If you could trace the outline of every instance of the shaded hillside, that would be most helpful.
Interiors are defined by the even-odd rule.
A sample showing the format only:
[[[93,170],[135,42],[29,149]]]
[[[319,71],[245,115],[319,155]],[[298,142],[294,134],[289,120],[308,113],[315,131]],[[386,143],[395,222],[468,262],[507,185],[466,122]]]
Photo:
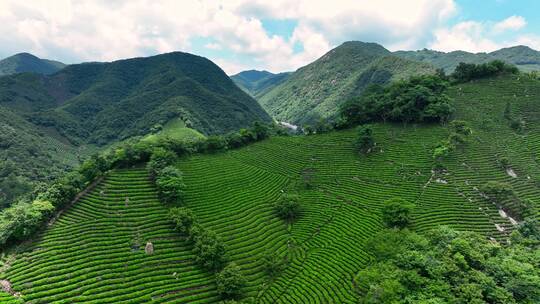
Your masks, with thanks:
[[[66,66],[66,65],[60,62],[46,59],[41,59],[31,54],[27,53],[20,53],[15,55],[11,56],[0,61],[0,76],[8,75],[18,73],[28,72],[47,75],[52,74],[60,70]]]
[[[416,51],[400,51],[394,52],[394,55],[402,58],[430,63],[439,68],[443,68],[447,72],[452,72],[460,62],[471,63],[485,63],[494,60],[501,60],[515,65],[520,69],[524,71],[540,70],[540,52],[532,49],[526,46],[517,46],[513,47],[505,48],[489,53],[471,53],[463,51],[453,51],[448,53],[425,49]]]
[[[6,201],[23,191],[8,190],[14,186],[1,186],[11,175],[27,182],[52,178],[58,172],[77,163],[76,150],[84,157],[87,147],[108,145],[133,136],[146,135],[157,125],[165,125],[172,120],[179,120],[188,128],[195,129],[204,134],[219,134],[250,126],[256,121],[272,121],[268,115],[255,100],[238,88],[220,68],[205,58],[185,53],[176,52],[145,58],[137,58],[117,61],[110,63],[88,63],[71,65],[52,75],[40,75],[33,73],[23,73],[0,77],[0,103],[1,127],[9,131],[1,134],[0,161],[5,168],[7,164],[16,169],[6,172],[0,172],[0,185]],[[29,188],[21,186],[17,189]]]
[[[340,105],[350,98],[359,95],[370,84],[375,83],[382,84],[416,74],[434,73],[435,69],[429,65],[394,57],[391,52],[378,44],[353,41],[345,43],[329,52],[314,62],[298,70],[289,76],[287,80],[258,99],[261,104],[275,119],[297,124],[312,123],[322,118],[331,118],[337,114]]]
[[[172,118],[181,118],[190,127],[206,134],[229,132],[249,125],[258,120],[265,121],[271,120],[257,102],[236,87],[220,68],[207,59],[189,54],[177,52],[145,58],[136,58],[107,63],[91,63],[72,65],[51,76],[17,75],[0,79],[0,104],[24,114],[34,123],[54,128],[73,142],[85,142],[105,144],[132,136],[146,134],[155,123],[164,124]]]
[[[250,70],[248,71],[244,71],[232,76],[231,75],[231,79],[243,90],[255,98],[258,99],[276,86],[287,80],[291,73],[287,72],[275,74],[265,71]]]
[[[0,209],[11,203],[14,199],[29,192],[34,181],[50,181],[66,170],[78,164],[78,158],[88,154],[92,147],[76,147],[65,141],[55,130],[37,126],[29,122],[22,117],[5,108],[0,105]]]
[[[215,232],[225,245],[228,261],[238,264],[247,282],[241,291],[242,299],[257,303],[358,303],[365,287],[355,283],[369,280],[361,272],[373,259],[375,249],[368,242],[384,228],[383,211],[386,200],[400,198],[413,204],[410,230],[426,235],[435,227],[446,225],[459,231],[478,232],[483,240],[490,238],[492,252],[499,251],[507,241],[516,224],[502,208],[488,199],[480,190],[485,183],[495,181],[509,184],[513,191],[513,202],[532,200],[531,216],[539,218],[540,184],[538,156],[540,152],[540,80],[511,75],[484,79],[451,87],[448,92],[456,109],[455,118],[466,121],[473,131],[460,147],[443,160],[435,171],[434,148],[452,132],[449,126],[437,124],[371,124],[378,150],[366,155],[359,154],[354,144],[358,137],[354,129],[315,135],[274,137],[240,149],[209,155],[192,155],[181,159],[175,166],[184,173],[184,206],[190,209],[201,226]],[[215,303],[220,299],[213,275],[198,264],[189,238],[174,231],[174,225],[167,220],[167,208],[158,201],[157,192],[143,168],[115,170],[65,213],[0,273],[0,277],[9,280],[25,301],[33,303],[125,302],[142,303],[153,301],[163,303]],[[439,269],[431,275],[445,280],[445,272],[464,273],[459,266],[486,259],[484,255],[462,255],[469,250],[468,243],[454,242],[444,246],[452,250],[452,256],[443,262],[457,263],[451,268],[436,268],[442,263],[432,259],[416,259],[417,255],[404,255],[407,268]],[[466,295],[480,303],[490,303],[487,294],[478,291],[501,285],[516,286],[516,282],[503,274],[498,282],[488,281],[483,272],[477,272],[465,280],[453,283],[473,292],[437,288],[437,293],[444,292]],[[273,204],[285,195],[297,195],[301,210],[297,220],[288,223],[277,216]],[[534,280],[535,268],[518,268],[515,257],[503,261],[509,268]],[[269,254],[284,264],[273,278],[267,275]],[[508,123],[508,118],[524,120],[526,126],[517,133]],[[411,281],[431,273],[409,271],[405,276]],[[516,300],[498,303],[532,303],[518,297],[520,288],[514,288]],[[145,242],[152,242],[154,250],[151,255],[144,252]],[[394,292],[400,280],[387,289]],[[502,157],[507,157],[506,168],[502,166]],[[416,288],[423,288],[423,284],[411,284]],[[506,211],[510,211],[515,205],[508,204]]]

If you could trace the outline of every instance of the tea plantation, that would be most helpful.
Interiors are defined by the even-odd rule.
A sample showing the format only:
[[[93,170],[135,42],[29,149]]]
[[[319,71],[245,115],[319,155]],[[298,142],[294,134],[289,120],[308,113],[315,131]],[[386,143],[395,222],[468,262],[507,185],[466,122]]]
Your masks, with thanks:
[[[243,291],[243,299],[264,303],[355,303],[361,286],[355,286],[353,278],[372,258],[365,241],[382,229],[381,208],[384,201],[396,196],[414,203],[412,230],[423,232],[439,225],[447,225],[458,230],[476,231],[504,243],[514,226],[511,218],[482,196],[478,189],[487,181],[501,181],[511,184],[518,198],[534,202],[533,211],[537,218],[540,195],[540,88],[537,81],[518,75],[500,79],[489,79],[453,86],[450,92],[457,110],[456,119],[468,121],[474,131],[468,142],[449,155],[443,162],[445,171],[434,171],[433,150],[440,141],[448,137],[449,128],[439,125],[372,124],[377,151],[361,156],[354,149],[355,129],[308,136],[273,137],[237,150],[209,155],[194,155],[180,160],[176,166],[184,173],[185,191],[185,206],[191,209],[202,226],[216,232],[226,245],[227,259],[239,265],[248,282]],[[156,191],[143,168],[113,170],[88,194],[66,211],[0,274],[27,303],[209,303],[219,301],[213,276],[195,263],[190,243],[173,230],[167,218],[167,207],[158,201]],[[284,193],[299,195],[301,208],[300,219],[287,224],[275,215],[272,204]],[[272,252],[289,261],[278,277],[271,279],[265,274],[263,256]],[[511,119],[522,121],[519,131],[510,127],[507,108]],[[2,303],[18,303],[0,293]],[[144,252],[147,241],[153,244],[153,253]],[[507,165],[501,167],[503,157]]]

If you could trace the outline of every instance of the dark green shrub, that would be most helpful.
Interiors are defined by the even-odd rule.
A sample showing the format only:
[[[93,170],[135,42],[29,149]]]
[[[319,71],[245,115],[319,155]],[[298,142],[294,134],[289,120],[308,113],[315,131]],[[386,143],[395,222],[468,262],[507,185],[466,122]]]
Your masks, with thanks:
[[[359,126],[357,129],[357,138],[355,144],[355,146],[358,152],[363,154],[367,154],[371,152],[375,145],[375,142],[373,136],[373,132],[371,128],[367,126]]]
[[[160,147],[153,149],[152,154],[148,163],[147,164],[147,168],[151,175],[155,177],[158,173],[166,167],[174,164],[177,160],[177,155],[173,152],[169,150],[166,150]]]
[[[242,274],[239,266],[238,266],[233,262],[226,266],[223,270],[216,275],[216,280],[217,290],[220,295],[224,298],[235,298],[241,295],[241,289],[246,286],[247,281]]]
[[[225,263],[225,255],[226,251],[223,243],[213,231],[205,230],[199,230],[194,238],[195,242],[194,247],[195,259],[200,265],[209,270],[216,271],[220,270]]]
[[[385,225],[390,228],[398,228],[402,229],[409,225],[412,220],[412,211],[415,206],[401,198],[392,198],[384,203],[382,210],[382,219]]]
[[[182,174],[176,167],[168,166],[158,172],[155,182],[159,195],[163,202],[168,203],[178,203],[182,202],[184,191],[185,186],[183,182]]]
[[[195,217],[190,209],[182,207],[183,208],[171,208],[168,215],[170,220],[175,226],[175,230],[185,235],[189,234],[192,227],[196,220]]]
[[[274,205],[274,209],[277,215],[284,220],[291,221],[297,219],[300,215],[301,209],[298,195],[288,194],[283,194]]]

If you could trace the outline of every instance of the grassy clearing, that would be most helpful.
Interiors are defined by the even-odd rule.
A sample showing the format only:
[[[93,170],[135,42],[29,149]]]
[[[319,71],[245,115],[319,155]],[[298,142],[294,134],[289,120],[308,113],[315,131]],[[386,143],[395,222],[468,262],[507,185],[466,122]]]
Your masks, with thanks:
[[[161,131],[156,134],[151,134],[146,136],[143,140],[145,141],[154,142],[163,137],[168,137],[179,140],[184,140],[188,142],[194,142],[201,139],[205,139],[205,136],[196,130],[191,128],[186,127],[185,123],[181,119],[177,118],[170,121],[165,125]]]

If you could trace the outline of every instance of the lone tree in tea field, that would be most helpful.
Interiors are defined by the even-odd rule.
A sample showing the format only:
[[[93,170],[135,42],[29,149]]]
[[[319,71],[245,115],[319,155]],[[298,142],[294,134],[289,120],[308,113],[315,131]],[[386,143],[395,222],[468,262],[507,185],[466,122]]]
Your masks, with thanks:
[[[373,136],[373,131],[370,127],[366,126],[359,126],[357,129],[357,137],[355,145],[358,152],[363,153],[361,154],[366,154],[370,153],[375,145],[375,142]]]
[[[283,194],[278,201],[274,204],[274,209],[277,215],[284,220],[288,221],[292,221],[298,218],[300,214],[301,210],[299,200],[299,196],[291,194]]]
[[[393,198],[385,201],[382,211],[382,218],[385,225],[390,228],[405,228],[411,222],[412,218],[411,214],[414,207],[412,204],[400,198]]]
[[[241,295],[241,289],[246,285],[247,281],[242,274],[239,266],[232,262],[226,266],[223,270],[216,275],[216,279],[217,289],[218,293],[224,298],[235,298]]]

